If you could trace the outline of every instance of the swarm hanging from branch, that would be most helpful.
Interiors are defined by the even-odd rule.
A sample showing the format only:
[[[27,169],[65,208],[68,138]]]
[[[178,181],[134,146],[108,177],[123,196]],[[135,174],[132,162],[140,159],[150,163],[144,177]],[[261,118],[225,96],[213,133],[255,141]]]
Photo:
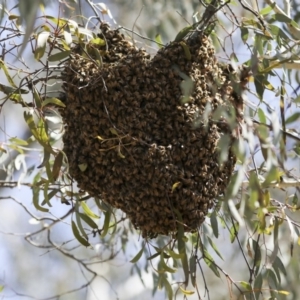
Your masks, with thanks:
[[[159,234],[177,233],[179,223],[183,226],[185,231],[195,231],[203,221],[217,196],[223,193],[227,186],[235,165],[236,158],[230,147],[235,139],[238,130],[228,124],[224,118],[214,120],[213,113],[220,108],[229,113],[234,108],[238,123],[242,120],[243,103],[237,88],[238,82],[233,85],[234,71],[231,66],[218,63],[215,57],[214,49],[206,35],[200,34],[177,42],[173,42],[159,50],[153,58],[144,50],[139,49],[129,42],[119,30],[111,30],[107,24],[102,23],[100,37],[106,44],[88,46],[84,51],[79,46],[74,49],[63,73],[66,98],[66,108],[61,112],[66,126],[64,137],[64,149],[69,161],[70,173],[77,182],[79,187],[95,197],[101,197],[104,201],[125,212],[136,228],[140,229],[144,237],[153,237]],[[228,135],[230,140],[227,159],[220,166],[218,143],[222,135]],[[203,115],[209,105],[211,110],[205,122]],[[97,53],[101,54],[101,64],[97,58],[92,47],[97,47]]]

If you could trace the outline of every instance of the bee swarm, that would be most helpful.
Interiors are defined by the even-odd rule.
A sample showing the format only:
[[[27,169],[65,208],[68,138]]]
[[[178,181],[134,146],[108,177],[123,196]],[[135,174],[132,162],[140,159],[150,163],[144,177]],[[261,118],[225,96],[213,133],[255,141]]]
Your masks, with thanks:
[[[100,37],[106,41],[106,46],[97,46],[103,55],[101,65],[94,58],[83,54],[79,47],[75,48],[63,72],[64,84],[63,88],[66,94],[66,108],[61,112],[66,126],[64,137],[64,149],[69,161],[69,170],[81,189],[125,212],[136,228],[140,229],[144,237],[154,237],[158,234],[177,233],[179,221],[187,232],[197,230],[214,203],[214,199],[225,191],[237,159],[229,148],[228,158],[220,168],[218,163],[219,151],[216,147],[221,135],[229,133],[233,142],[234,138],[227,124],[213,121],[210,114],[206,127],[200,119],[209,101],[213,112],[220,106],[230,107],[234,101],[240,101],[230,86],[230,76],[216,60],[214,49],[207,37],[203,35],[180,43],[174,42],[160,49],[153,58],[144,50],[139,49],[131,43],[117,30],[111,30],[108,25],[103,23]],[[183,103],[183,83],[189,77],[193,83],[187,103]]]

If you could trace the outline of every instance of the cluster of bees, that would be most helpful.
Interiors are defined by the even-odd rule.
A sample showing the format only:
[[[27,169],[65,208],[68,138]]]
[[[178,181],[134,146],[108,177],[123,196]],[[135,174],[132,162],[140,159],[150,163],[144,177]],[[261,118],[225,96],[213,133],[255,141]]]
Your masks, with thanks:
[[[68,157],[70,173],[77,182],[80,189],[87,191],[91,196],[98,197],[115,207],[125,212],[135,227],[140,230],[144,237],[154,237],[160,234],[166,235],[176,233],[180,224],[186,232],[192,232],[197,230],[214,204],[214,200],[223,193],[227,186],[236,162],[236,158],[232,151],[228,148],[228,158],[220,167],[219,162],[218,141],[222,135],[227,134],[234,140],[231,128],[223,122],[216,122],[211,115],[220,106],[229,107],[233,103],[242,101],[232,88],[230,73],[227,68],[217,62],[214,49],[207,37],[203,36],[178,42],[173,42],[159,50],[153,58],[144,50],[137,48],[133,43],[129,42],[119,30],[112,30],[108,25],[103,23],[99,37],[106,41],[106,45],[97,47],[102,54],[102,64],[98,63],[78,47],[74,49],[63,73],[64,83],[63,88],[66,94],[66,108],[61,112],[66,128],[64,136],[64,151]],[[211,110],[206,123],[200,120],[209,102]]]

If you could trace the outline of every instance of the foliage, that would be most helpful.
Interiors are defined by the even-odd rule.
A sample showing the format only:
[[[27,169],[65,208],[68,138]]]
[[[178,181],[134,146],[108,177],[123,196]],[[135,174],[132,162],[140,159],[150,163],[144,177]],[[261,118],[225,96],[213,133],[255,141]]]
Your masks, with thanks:
[[[246,105],[240,136],[234,148],[239,161],[225,193],[217,199],[215,206],[197,232],[188,234],[184,232],[183,226],[179,225],[177,235],[143,240],[130,261],[143,282],[141,272],[143,268],[153,275],[153,297],[158,289],[164,289],[169,299],[192,296],[196,299],[211,298],[212,291],[208,283],[208,277],[224,278],[218,284],[228,283],[228,291],[224,294],[226,299],[294,299],[300,296],[299,287],[286,284],[288,262],[292,260],[295,247],[299,247],[299,223],[295,221],[300,207],[298,170],[300,149],[299,136],[299,99],[297,88],[299,82],[297,70],[300,65],[298,59],[300,30],[290,13],[288,3],[285,12],[271,0],[264,7],[251,9],[240,1],[197,1],[197,10],[204,12],[201,19],[196,13],[192,24],[180,29],[172,39],[180,41],[203,24],[211,24],[208,31],[222,60],[231,63],[238,73],[238,65],[246,65],[252,74],[243,85],[248,87],[243,95]],[[102,263],[113,259],[122,252],[128,255],[127,247],[131,237],[139,234],[127,220],[124,214],[98,198],[92,198],[84,191],[79,190],[68,172],[68,162],[61,143],[64,127],[60,119],[60,110],[66,107],[59,93],[63,79],[60,73],[74,45],[80,45],[88,55],[93,49],[97,63],[100,67],[102,54],[93,45],[105,42],[96,35],[99,19],[105,18],[114,22],[107,7],[103,3],[96,4],[86,1],[96,16],[85,19],[85,26],[81,26],[81,18],[45,14],[44,1],[35,2],[29,13],[20,3],[13,7],[1,6],[1,38],[2,52],[0,64],[1,115],[6,106],[21,108],[15,112],[24,122],[21,129],[27,128],[25,135],[7,137],[0,143],[0,162],[5,173],[0,185],[4,188],[27,186],[31,189],[34,208],[40,217],[36,216],[20,201],[9,195],[0,198],[18,203],[37,221],[42,224],[40,229],[27,235],[25,240],[36,247],[48,247],[76,260],[90,276],[83,287],[90,285],[99,275],[89,266],[100,262],[91,259],[89,263],[73,254],[67,244],[74,244],[74,240],[66,240],[61,245],[51,238],[51,229],[61,222],[67,222],[77,242],[91,250],[100,243],[112,252]],[[236,246],[248,271],[240,278],[234,278],[225,268],[223,263],[229,256],[223,248],[222,242]],[[125,34],[143,41],[146,47],[162,47],[165,37],[156,32],[151,39],[151,28],[147,39],[137,32],[123,28]],[[63,215],[53,218],[51,211],[58,201],[68,209]],[[28,50],[32,49],[32,55],[36,62],[35,68],[23,58]],[[37,244],[36,237],[46,232],[49,236],[46,243]],[[62,1],[59,5],[67,10],[75,9],[77,4]],[[232,39],[240,41],[245,54],[242,58]],[[31,157],[35,157],[34,166],[27,168]],[[225,149],[226,140],[221,140],[219,147]],[[116,240],[120,241],[117,252],[113,246]],[[5,283],[0,288],[2,294],[7,287]],[[83,163],[80,168],[83,173],[86,167]],[[18,173],[17,183],[12,179]],[[246,14],[240,18],[241,11]],[[299,262],[292,262],[299,267]]]

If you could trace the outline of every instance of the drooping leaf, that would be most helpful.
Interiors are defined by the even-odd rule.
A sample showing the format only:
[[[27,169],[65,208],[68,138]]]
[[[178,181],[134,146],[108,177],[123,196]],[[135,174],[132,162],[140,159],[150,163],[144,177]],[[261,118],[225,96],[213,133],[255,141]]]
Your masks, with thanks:
[[[241,286],[242,286],[249,291],[253,290],[252,289],[251,284],[248,284],[250,283],[243,281],[241,281],[239,282]]]
[[[41,204],[42,205],[48,204],[51,207],[52,206],[50,202],[50,200],[60,191],[57,189],[52,190],[51,192],[44,196],[44,199]],[[44,190],[45,192],[45,189]]]
[[[248,39],[249,35],[249,32],[247,28],[243,27],[240,28],[241,32],[241,37],[243,42],[246,43]]]
[[[195,255],[191,255],[190,259],[189,260],[189,269],[191,278],[191,282],[194,288],[196,285],[196,266],[197,260],[196,262],[196,257]]]
[[[59,176],[59,175],[63,160],[63,153],[62,151],[58,151],[60,152],[56,155],[53,165],[52,172],[53,180],[56,181]]]
[[[2,69],[3,70],[7,80],[10,85],[8,88],[13,88],[17,89],[17,85],[14,82],[12,78],[9,73],[8,69],[5,63],[1,58],[0,60],[0,69]],[[3,90],[4,93],[5,87],[4,89],[2,88],[7,86],[1,85],[1,87]],[[9,93],[13,93],[16,91],[11,91],[13,92],[9,92]]]
[[[185,38],[190,31],[191,33],[191,31],[193,28],[192,24],[191,26],[188,26],[179,31],[174,40],[175,42],[179,42]]]
[[[145,245],[145,243],[143,243],[142,247],[139,251],[130,261],[132,263],[136,263],[141,257],[144,251]]]
[[[259,299],[262,294],[262,290],[263,278],[261,273],[259,273],[256,277],[254,283],[254,287],[255,295],[256,299]]]
[[[181,213],[180,215],[179,211],[175,210],[178,220],[179,221],[177,227],[178,225],[177,237],[178,249],[179,253],[183,254],[183,256],[181,259],[181,261],[183,269],[185,276],[185,284],[187,287],[189,280],[189,268],[187,255],[186,248],[184,232],[184,228],[183,227]]]
[[[285,123],[288,124],[292,123],[299,120],[300,116],[300,112],[297,112],[293,114],[286,119]]]
[[[161,251],[160,256],[160,261],[162,269],[166,272],[173,273],[177,272],[176,271],[176,269],[174,269],[168,266],[165,261],[164,258],[164,253],[165,252]]]
[[[98,37],[96,38],[94,38],[90,40],[90,43],[93,44],[100,46],[105,46],[106,44],[105,40],[102,39]]]
[[[230,229],[230,239],[231,243],[233,243],[238,233],[239,229],[239,223],[236,222]]]
[[[84,201],[80,201],[80,204],[84,211],[86,215],[92,218],[94,218],[99,219],[100,217],[94,213]]]
[[[50,153],[55,154],[55,153],[50,145],[46,127],[47,127],[47,125],[44,120],[40,118],[37,125],[34,123],[33,115],[29,112],[24,111],[24,118],[31,132],[38,142],[44,147],[45,151],[47,150]]]
[[[185,57],[187,60],[191,60],[191,53],[189,47],[184,41],[180,41],[179,43],[182,47],[184,51],[185,55]]]
[[[28,142],[22,139],[16,138],[11,138],[8,140],[12,143],[23,146],[27,146],[28,144]]]
[[[218,226],[217,215],[216,211],[215,210],[211,213],[210,217],[210,221],[213,232],[215,237],[218,238],[219,234]]]
[[[166,290],[168,297],[169,300],[173,300],[173,290],[170,283],[168,282],[170,281],[168,281],[166,276],[162,275],[162,280],[161,278],[162,283]]]
[[[90,244],[86,239],[81,236],[77,227],[76,223],[72,220],[71,225],[72,223],[72,230],[75,237],[81,244],[87,247],[91,245]]]
[[[272,286],[276,288],[278,287],[278,282],[277,278],[278,278],[275,274],[272,269],[268,269],[265,274],[265,278],[267,278],[269,284],[272,288]]]
[[[253,260],[254,258],[254,264],[256,268],[255,271],[255,275],[258,274],[258,270],[259,271],[262,259],[261,251],[259,243],[253,239],[252,242],[254,255]]]
[[[78,214],[83,221],[88,224],[91,228],[96,229],[98,229],[98,225],[88,216],[87,215],[82,213],[78,213]]]
[[[42,207],[39,203],[39,188],[35,187],[32,188],[33,194],[33,203],[35,208],[40,211],[44,212],[48,212],[49,210],[49,209]]]
[[[160,34],[156,34],[155,39],[155,41],[159,47],[159,48],[163,47],[163,43],[161,37],[161,35]]]
[[[57,98],[53,97],[49,98],[46,98],[42,103],[42,107],[44,107],[48,105],[49,104],[51,104],[62,107],[65,107],[65,105],[62,101]]]
[[[290,292],[283,290],[278,290],[278,293],[284,295],[289,295],[290,293]]]
[[[202,245],[202,248],[204,260],[207,265],[213,272],[216,276],[220,278],[220,274],[218,269],[215,263],[214,262],[213,258],[209,253],[206,248]]]
[[[88,240],[88,236],[85,229],[84,228],[82,223],[81,220],[78,209],[79,209],[78,202],[76,204],[75,218],[76,216],[76,224],[79,230],[80,235],[85,239]]]
[[[210,237],[208,235],[207,238],[209,242],[209,243],[218,256],[223,260],[224,260],[220,252],[217,248],[217,247]]]
[[[104,224],[102,230],[101,238],[102,236],[102,238],[105,237],[108,232],[110,221],[111,214],[111,210],[107,210],[109,211],[104,212],[105,217]]]
[[[192,295],[196,292],[195,291],[191,291],[183,289],[181,286],[179,287],[181,291],[184,295],[190,296],[188,295]]]
[[[63,60],[69,57],[71,53],[70,49],[65,51],[61,51],[57,53],[53,54],[48,57],[48,61],[53,62]]]
[[[174,251],[170,249],[167,249],[167,251],[170,256],[171,257],[176,260],[177,259],[182,259],[184,255],[183,253],[177,253]]]

